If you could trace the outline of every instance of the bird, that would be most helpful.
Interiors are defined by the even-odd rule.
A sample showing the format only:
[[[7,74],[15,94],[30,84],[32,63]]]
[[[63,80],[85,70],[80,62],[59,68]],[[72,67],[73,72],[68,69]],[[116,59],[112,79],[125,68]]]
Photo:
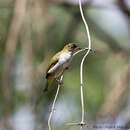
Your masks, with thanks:
[[[48,66],[46,73],[46,76],[45,76],[47,80],[45,86],[44,90],[43,90],[44,92],[48,91],[48,87],[50,83],[56,79],[57,81],[59,80],[57,80],[70,65],[72,61],[72,58],[77,51],[81,50],[81,48],[74,43],[70,43],[66,45],[65,45],[63,49],[57,53],[51,58],[49,63]]]

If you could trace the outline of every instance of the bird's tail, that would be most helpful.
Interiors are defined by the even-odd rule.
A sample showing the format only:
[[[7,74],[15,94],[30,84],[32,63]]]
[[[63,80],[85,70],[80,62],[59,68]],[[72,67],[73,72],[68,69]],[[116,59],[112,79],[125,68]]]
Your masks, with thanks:
[[[48,77],[45,87],[43,91],[46,92],[48,91],[48,88],[49,84],[55,79],[51,76],[49,77]]]
[[[48,90],[49,82],[47,81],[44,89],[43,92],[47,92]]]

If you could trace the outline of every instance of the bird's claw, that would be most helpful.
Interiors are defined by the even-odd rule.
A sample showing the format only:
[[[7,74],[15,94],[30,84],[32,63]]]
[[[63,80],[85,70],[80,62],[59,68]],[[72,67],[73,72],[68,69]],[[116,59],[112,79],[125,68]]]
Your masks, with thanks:
[[[55,80],[57,81],[59,85],[62,85],[63,83],[64,82],[58,79]]]
[[[63,85],[63,81],[59,81],[58,83],[59,85]]]

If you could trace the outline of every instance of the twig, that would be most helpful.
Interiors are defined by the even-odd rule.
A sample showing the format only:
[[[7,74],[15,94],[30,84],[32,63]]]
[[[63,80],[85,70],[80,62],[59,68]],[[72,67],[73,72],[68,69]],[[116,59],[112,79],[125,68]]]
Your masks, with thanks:
[[[68,123],[65,125],[72,126],[76,125],[83,126],[84,125],[85,127],[86,123],[82,123],[81,125],[81,122],[77,122],[79,123],[75,122],[73,123]]]
[[[75,53],[74,52],[74,56],[79,53],[83,51],[84,51],[88,50],[88,48],[84,48],[80,50]],[[91,51],[95,53],[95,51],[91,49],[90,50]]]
[[[88,38],[88,43],[89,41],[88,48],[88,49],[81,62],[80,69],[80,83],[81,95],[81,99],[82,113],[81,123],[79,124],[81,124],[80,129],[81,130],[82,130],[83,126],[82,124],[85,124],[84,121],[85,123],[84,118],[85,114],[84,113],[84,103],[83,88],[83,66],[85,59],[89,53],[91,49],[91,40],[88,26],[84,16],[82,7],[81,0],[79,0],[79,5],[81,16],[85,26],[87,32]]]
[[[78,54],[78,53],[86,50],[87,51],[83,58],[82,59],[80,66],[80,87],[81,91],[80,89],[81,93],[81,100],[82,114],[81,121],[78,123],[70,123],[66,125],[80,125],[80,130],[82,130],[83,126],[87,125],[86,124],[84,120],[85,113],[84,110],[84,103],[83,88],[83,66],[85,59],[89,53],[91,50],[92,52],[91,45],[91,40],[88,26],[84,16],[82,7],[81,2],[81,0],[79,0],[79,5],[81,16],[85,26],[87,32],[88,40],[88,44],[89,42],[88,48],[85,48],[80,50],[76,53],[74,55]]]
[[[61,87],[61,83],[63,79],[63,74],[60,78],[60,81],[58,82],[58,86],[56,94],[52,105],[50,114],[48,120],[48,126],[49,130],[52,130],[51,125],[51,121],[52,115],[55,109],[55,105],[59,91],[60,87]]]

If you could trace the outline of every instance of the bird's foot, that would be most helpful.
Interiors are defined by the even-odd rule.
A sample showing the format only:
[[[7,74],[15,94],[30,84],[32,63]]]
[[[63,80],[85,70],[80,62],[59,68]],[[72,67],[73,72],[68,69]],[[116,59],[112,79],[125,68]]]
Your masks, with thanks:
[[[57,81],[59,85],[62,85],[63,83],[64,82],[58,79],[55,80]]]
[[[58,83],[59,85],[63,85],[63,81],[59,81]]]

